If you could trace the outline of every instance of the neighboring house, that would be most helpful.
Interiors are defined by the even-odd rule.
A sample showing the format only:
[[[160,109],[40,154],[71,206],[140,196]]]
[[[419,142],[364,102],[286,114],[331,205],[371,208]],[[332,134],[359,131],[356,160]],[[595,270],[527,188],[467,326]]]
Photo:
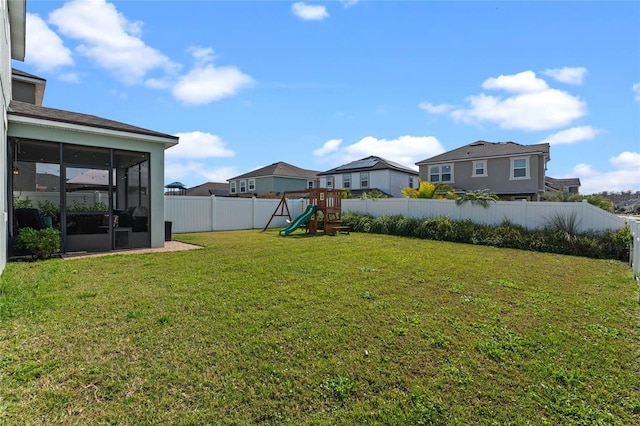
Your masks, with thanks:
[[[369,192],[377,190],[391,197],[401,197],[403,188],[407,187],[418,188],[418,172],[410,168],[377,156],[370,156],[337,167],[318,174],[320,187],[340,189],[348,189],[354,195],[360,195],[364,192]]]
[[[281,193],[286,191],[301,190],[315,187],[318,171],[309,170],[303,169],[281,161],[229,179],[228,190],[229,195],[255,194],[266,193]]]
[[[477,141],[470,144],[418,162],[420,178],[431,183],[441,182],[453,186],[457,192],[488,189],[495,193],[503,200],[513,200],[524,199],[532,201],[540,201],[545,190],[545,178],[546,164],[550,159],[549,144],[522,145],[514,142],[496,142]]]
[[[545,187],[546,191],[551,192],[566,192],[572,194],[578,194],[581,183],[579,178],[573,178],[557,179],[547,176],[545,178]]]
[[[224,196],[228,195],[229,191],[229,184],[227,183],[208,182],[203,184],[187,189],[186,194],[188,196]]]

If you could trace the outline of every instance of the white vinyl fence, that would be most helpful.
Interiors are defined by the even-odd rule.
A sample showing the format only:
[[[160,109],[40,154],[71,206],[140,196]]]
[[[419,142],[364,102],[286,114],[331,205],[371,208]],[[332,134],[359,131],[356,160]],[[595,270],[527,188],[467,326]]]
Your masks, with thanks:
[[[178,233],[216,231],[223,230],[260,229],[265,227],[279,203],[280,199],[234,198],[226,197],[176,196],[165,196],[165,221],[172,221],[172,232]],[[306,200],[296,199],[287,202],[290,214],[294,218],[301,214],[306,206]],[[269,227],[278,227],[283,228],[287,226],[286,217],[274,217]]]
[[[631,251],[631,265],[633,269],[633,275],[637,282],[639,286],[638,291],[638,301],[640,304],[640,219],[636,220],[632,220],[629,222],[633,239]]]
[[[387,199],[342,199],[343,212],[364,213],[377,217],[387,215],[402,215],[414,218],[431,218],[447,216],[454,220],[469,220],[479,224],[496,225],[506,220],[529,229],[541,228],[555,215],[566,217],[575,214],[578,230],[583,231],[590,230],[599,231],[621,229],[627,220],[607,212],[585,202],[575,203],[509,201],[499,201],[486,208],[468,203],[457,206],[453,200],[439,200],[396,198]],[[265,227],[281,200],[274,199],[180,196],[165,196],[165,220],[173,222],[173,231],[177,233],[248,229],[260,229]],[[303,212],[307,202],[305,199],[290,199],[287,203],[293,219]],[[285,217],[275,217],[269,226],[274,228],[286,226]]]
[[[467,202],[459,206],[455,204],[455,200],[440,200],[397,198],[385,199],[353,199],[343,200],[343,211],[365,213],[376,217],[394,215],[398,214],[413,218],[433,218],[446,216],[453,220],[470,220],[476,224],[496,225],[506,220],[512,223],[528,229],[542,228],[556,215],[567,217],[575,214],[578,231],[585,231],[590,230],[597,231],[614,230],[622,228],[628,220],[607,212],[586,202],[572,203],[512,201],[499,201],[490,204],[487,208]]]

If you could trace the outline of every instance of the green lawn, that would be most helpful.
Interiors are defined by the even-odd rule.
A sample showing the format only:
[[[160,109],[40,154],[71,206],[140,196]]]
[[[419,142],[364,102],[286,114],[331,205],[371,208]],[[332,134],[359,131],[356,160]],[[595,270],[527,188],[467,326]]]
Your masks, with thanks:
[[[237,231],[179,235],[179,240],[205,246],[202,250],[9,264],[0,280],[0,424],[311,424],[316,425],[395,424],[640,424],[640,349],[637,288],[628,265],[618,262],[369,234],[308,237],[301,233],[279,238],[276,231]]]

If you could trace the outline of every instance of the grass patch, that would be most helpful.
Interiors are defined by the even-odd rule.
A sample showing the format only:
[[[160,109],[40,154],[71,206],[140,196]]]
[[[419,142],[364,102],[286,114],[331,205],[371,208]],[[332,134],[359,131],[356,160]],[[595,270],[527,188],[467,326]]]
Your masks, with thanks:
[[[369,234],[329,237],[279,237],[275,231],[237,231],[181,235],[179,239],[205,247],[200,250],[9,264],[0,279],[0,415],[7,424],[483,424],[599,424],[640,424],[640,381],[637,288],[626,263],[453,243]]]

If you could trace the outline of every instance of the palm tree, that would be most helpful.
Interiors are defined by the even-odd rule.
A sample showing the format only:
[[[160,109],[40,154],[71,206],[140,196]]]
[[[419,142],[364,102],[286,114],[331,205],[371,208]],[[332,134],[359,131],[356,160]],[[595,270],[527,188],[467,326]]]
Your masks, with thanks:
[[[437,199],[454,199],[455,197],[454,188],[448,184],[440,183],[433,184],[427,181],[419,180],[419,186],[417,189],[409,187],[402,188],[402,194],[410,198]]]
[[[498,200],[498,196],[494,193],[487,189],[483,189],[485,190],[467,191],[461,195],[456,198],[456,205],[461,205],[468,201],[472,204],[477,204],[482,206],[488,208],[490,203],[494,202]]]

